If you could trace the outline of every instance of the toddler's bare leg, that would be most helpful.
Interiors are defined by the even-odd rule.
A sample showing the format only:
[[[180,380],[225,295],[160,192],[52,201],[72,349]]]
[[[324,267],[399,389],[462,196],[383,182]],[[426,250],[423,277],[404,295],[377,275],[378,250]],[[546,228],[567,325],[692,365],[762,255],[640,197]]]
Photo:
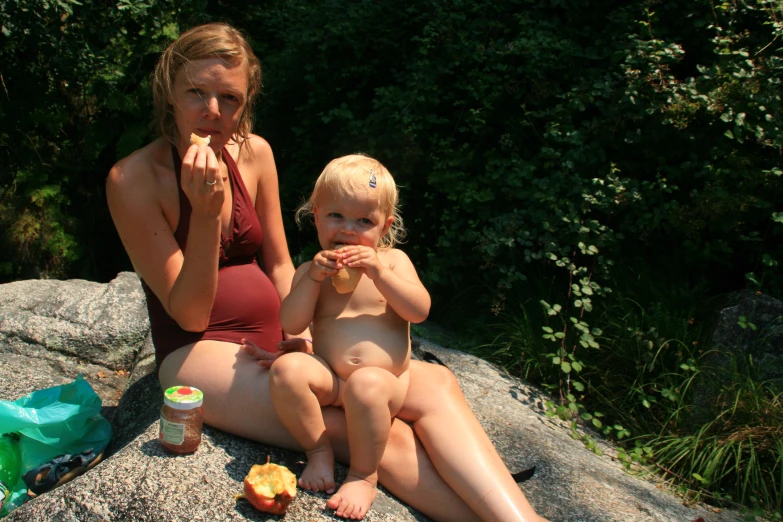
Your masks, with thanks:
[[[362,519],[377,495],[378,467],[385,450],[390,431],[392,418],[399,410],[405,398],[409,376],[407,371],[399,377],[383,369],[374,367],[364,367],[353,372],[346,380],[340,395],[346,414],[350,456],[350,467],[346,479],[337,492],[327,503],[327,507],[335,509],[337,516],[354,519]]]
[[[334,492],[334,456],[321,411],[321,406],[331,404],[337,399],[339,390],[338,379],[322,359],[316,356],[298,352],[294,352],[279,357],[270,368],[269,378],[270,394],[275,410],[281,422],[304,448],[309,460],[299,480],[299,484],[302,488],[314,491]]]

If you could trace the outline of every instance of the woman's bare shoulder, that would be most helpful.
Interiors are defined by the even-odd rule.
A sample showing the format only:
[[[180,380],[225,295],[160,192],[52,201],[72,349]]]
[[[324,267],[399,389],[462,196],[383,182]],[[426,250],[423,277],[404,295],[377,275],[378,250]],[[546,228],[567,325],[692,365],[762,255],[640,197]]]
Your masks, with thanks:
[[[234,158],[236,158],[239,165],[253,169],[262,168],[267,165],[274,164],[272,149],[268,142],[263,138],[252,133],[243,143],[241,147],[233,142],[229,145],[229,151]]]
[[[118,161],[112,168],[107,179],[107,186],[112,186],[128,188],[135,187],[142,188],[149,184],[154,185],[167,171],[171,171],[170,156],[170,149],[166,140],[158,139]]]
[[[262,156],[267,155],[271,155],[272,151],[271,147],[267,141],[262,137],[255,134],[251,134],[248,138],[246,145],[249,153],[253,155],[258,155]]]

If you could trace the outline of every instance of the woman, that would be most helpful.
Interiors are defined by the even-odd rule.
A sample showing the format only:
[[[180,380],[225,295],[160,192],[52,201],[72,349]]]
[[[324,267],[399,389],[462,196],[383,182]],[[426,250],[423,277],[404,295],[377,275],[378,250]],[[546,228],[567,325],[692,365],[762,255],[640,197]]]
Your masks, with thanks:
[[[289,293],[294,272],[283,229],[275,163],[268,142],[250,133],[252,107],[261,85],[259,63],[242,34],[226,24],[209,24],[187,31],[162,54],[152,81],[161,137],[114,165],[107,180],[107,199],[113,220],[146,293],[160,381],[163,389],[176,384],[194,385],[204,391],[205,422],[219,429],[268,444],[301,450],[277,419],[269,395],[267,366],[283,351],[312,349],[304,338],[283,339],[278,316],[280,301]],[[398,417],[413,425],[395,419],[379,471],[380,483],[402,500],[437,520],[540,520],[522,494],[465,401],[453,375],[442,367],[413,361],[409,391]],[[323,415],[338,460],[348,460],[346,423],[342,409],[326,408]],[[191,145],[191,134],[210,139],[209,145]],[[255,252],[260,252],[261,267],[256,261]]]

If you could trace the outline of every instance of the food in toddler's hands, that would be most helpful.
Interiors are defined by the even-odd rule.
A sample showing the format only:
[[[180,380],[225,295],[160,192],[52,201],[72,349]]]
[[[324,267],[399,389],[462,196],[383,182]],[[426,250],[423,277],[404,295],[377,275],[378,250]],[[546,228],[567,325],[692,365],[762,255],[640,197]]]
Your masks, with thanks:
[[[353,292],[357,286],[362,274],[362,270],[357,268],[347,267],[347,266],[338,270],[338,272],[332,276],[332,283],[337,292],[341,294],[344,294]],[[334,245],[334,249],[338,249],[346,245],[340,244]]]
[[[360,269],[348,267],[342,267],[337,273],[332,276],[332,282],[334,287],[338,293],[343,294],[349,293],[354,291],[361,277],[362,273]]]
[[[236,498],[246,498],[253,506],[261,511],[278,515],[284,514],[289,504],[296,494],[296,476],[286,467],[271,463],[268,455],[266,464],[262,465],[256,464],[252,466],[244,481],[244,493]]]
[[[201,146],[209,146],[211,138],[210,134],[203,138],[191,132],[190,139],[190,143]]]

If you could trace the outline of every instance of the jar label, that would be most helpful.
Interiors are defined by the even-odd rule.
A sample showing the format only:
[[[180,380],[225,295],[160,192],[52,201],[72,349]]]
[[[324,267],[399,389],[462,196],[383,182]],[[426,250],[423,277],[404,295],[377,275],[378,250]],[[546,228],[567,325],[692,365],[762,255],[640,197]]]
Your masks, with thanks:
[[[182,445],[185,437],[185,424],[172,422],[167,420],[161,415],[160,422],[160,431],[162,440],[173,445]]]

